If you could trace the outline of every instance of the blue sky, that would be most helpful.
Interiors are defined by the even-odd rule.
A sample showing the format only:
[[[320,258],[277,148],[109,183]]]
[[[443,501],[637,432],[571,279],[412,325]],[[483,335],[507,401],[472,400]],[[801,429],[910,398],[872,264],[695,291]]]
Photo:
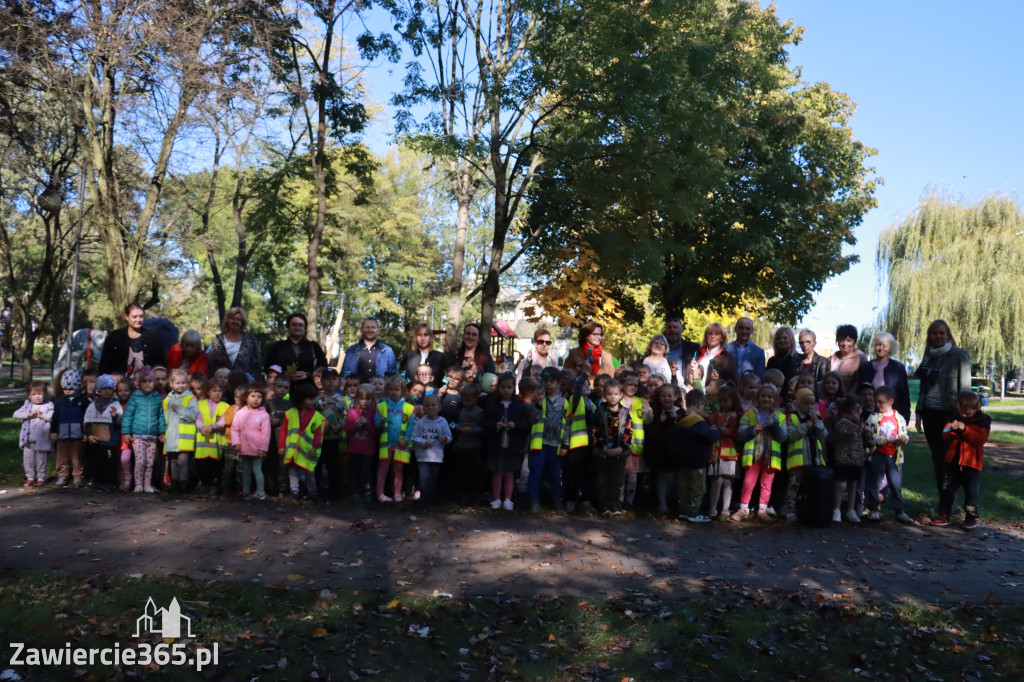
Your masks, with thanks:
[[[971,200],[990,192],[1003,192],[1019,197],[1024,156],[1024,138],[1019,129],[1024,109],[1024,45],[1019,32],[1024,23],[1024,2],[1012,0],[967,3],[942,0],[776,0],[778,15],[806,28],[802,43],[793,49],[791,63],[801,67],[805,82],[823,81],[851,96],[858,109],[852,123],[855,138],[879,151],[872,164],[884,182],[877,191],[878,207],[868,213],[856,233],[858,244],[851,249],[862,261],[843,275],[827,282],[812,309],[800,324],[816,330],[820,341],[826,344],[837,324],[848,323],[861,327],[873,321],[887,298],[874,264],[875,245],[883,228],[911,212],[923,194],[931,189]],[[401,68],[378,65],[366,72],[371,99],[385,106],[392,90],[400,87]],[[371,129],[367,141],[378,151],[387,146],[394,122],[385,115]],[[377,16],[367,18],[375,31],[387,26]]]
[[[827,283],[802,325],[814,328],[823,341],[839,323],[870,324],[887,298],[874,264],[875,247],[881,230],[911,212],[923,194],[931,189],[971,201],[990,192],[1010,193],[1019,199],[1024,138],[1019,129],[1024,100],[1021,90],[1024,79],[1024,45],[1019,32],[1024,23],[1024,3],[1015,1],[970,3],[906,1],[777,0],[777,13],[806,28],[804,39],[792,52],[792,63],[803,67],[804,81],[827,81],[835,89],[848,93],[858,107],[852,123],[855,137],[878,151],[873,164],[885,182],[877,191],[878,207],[868,213],[856,233],[861,264]]]

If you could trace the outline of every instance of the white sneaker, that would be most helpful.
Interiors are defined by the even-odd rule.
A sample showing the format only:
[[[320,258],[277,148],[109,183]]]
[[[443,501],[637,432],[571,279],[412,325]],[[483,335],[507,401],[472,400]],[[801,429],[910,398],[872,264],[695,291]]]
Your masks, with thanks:
[[[404,499],[402,493],[395,493],[394,497],[393,498],[396,503],[402,502]]]
[[[860,517],[856,513],[853,509],[848,510],[845,516],[845,521],[853,523],[860,523],[861,521]]]
[[[881,521],[881,515],[880,511],[876,510],[870,512],[868,517],[870,521],[876,522]]]
[[[508,499],[503,502],[502,506],[505,511],[513,511],[514,507],[513,500]]]
[[[502,505],[502,501],[498,499],[494,499],[490,504],[491,509],[496,510],[501,509]]]
[[[832,520],[833,522],[840,523],[842,522],[842,515],[840,510],[836,509],[833,513]]]
[[[136,486],[133,492],[136,493],[143,493],[145,489],[141,486]]]
[[[394,502],[392,498],[380,492],[377,497],[378,503],[387,503]]]
[[[749,512],[747,508],[741,508],[729,517],[729,521],[739,522],[745,520],[748,516]]]
[[[896,516],[896,520],[901,523],[908,524],[914,524],[915,522],[913,518],[912,518],[904,512],[902,512]]]
[[[144,488],[144,492],[147,493],[156,493],[155,489],[151,486],[145,486]]]
[[[698,515],[688,516],[686,521],[693,523],[708,523],[712,520],[709,517],[699,514]]]

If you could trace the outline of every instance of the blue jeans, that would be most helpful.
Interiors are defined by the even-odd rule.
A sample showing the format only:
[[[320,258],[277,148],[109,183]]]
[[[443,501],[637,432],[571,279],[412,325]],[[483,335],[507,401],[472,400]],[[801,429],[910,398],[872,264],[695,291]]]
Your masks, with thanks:
[[[529,476],[527,488],[528,496],[532,502],[539,500],[541,484],[542,480],[546,480],[551,490],[552,499],[557,502],[561,500],[562,494],[562,464],[561,459],[558,455],[558,446],[543,445],[539,451],[531,451],[529,455]]]
[[[895,457],[888,456],[876,450],[872,454],[867,466],[866,505],[870,511],[878,511],[880,506],[879,493],[880,483],[883,476],[889,480],[888,490],[893,512],[898,515],[904,512],[904,501],[902,495],[902,466],[895,463]]]
[[[441,462],[428,462],[418,461],[417,463],[419,478],[419,488],[421,492],[421,499],[426,503],[431,503],[435,501],[436,496],[437,478],[441,468]]]

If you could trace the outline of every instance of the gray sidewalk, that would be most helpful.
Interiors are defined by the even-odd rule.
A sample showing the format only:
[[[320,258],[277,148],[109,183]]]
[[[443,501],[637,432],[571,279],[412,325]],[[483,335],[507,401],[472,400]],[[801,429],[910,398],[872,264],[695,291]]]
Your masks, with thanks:
[[[887,523],[814,529],[784,524],[766,526],[757,523],[689,525],[646,518],[594,518],[483,511],[460,513],[426,512],[410,504],[397,509],[283,503],[247,503],[237,499],[107,494],[49,488],[27,492],[13,486],[0,496],[0,569],[15,573],[58,571],[83,575],[182,576],[197,580],[258,580],[268,584],[419,593],[603,596],[638,590],[684,600],[690,593],[732,587],[803,592],[829,599],[937,602],[1024,603],[1024,532],[1014,526],[988,524],[973,531]]]

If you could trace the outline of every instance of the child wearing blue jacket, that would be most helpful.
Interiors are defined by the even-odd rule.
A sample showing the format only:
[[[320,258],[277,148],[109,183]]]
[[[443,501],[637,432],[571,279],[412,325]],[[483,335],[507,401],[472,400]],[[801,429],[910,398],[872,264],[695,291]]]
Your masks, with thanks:
[[[57,485],[63,487],[69,483],[69,472],[73,477],[75,486],[81,486],[84,482],[84,469],[82,464],[83,426],[85,413],[91,401],[80,393],[81,375],[77,370],[67,369],[60,373],[58,381],[60,396],[54,401],[54,409],[50,427],[50,440],[56,443],[56,463]]]
[[[135,459],[134,475],[135,479],[134,493],[155,493],[152,483],[153,470],[158,441],[165,439],[166,424],[162,408],[162,397],[156,390],[156,375],[151,368],[145,367],[136,373],[137,388],[132,394],[125,408],[122,423],[122,436],[126,445],[130,446],[133,451]]]

